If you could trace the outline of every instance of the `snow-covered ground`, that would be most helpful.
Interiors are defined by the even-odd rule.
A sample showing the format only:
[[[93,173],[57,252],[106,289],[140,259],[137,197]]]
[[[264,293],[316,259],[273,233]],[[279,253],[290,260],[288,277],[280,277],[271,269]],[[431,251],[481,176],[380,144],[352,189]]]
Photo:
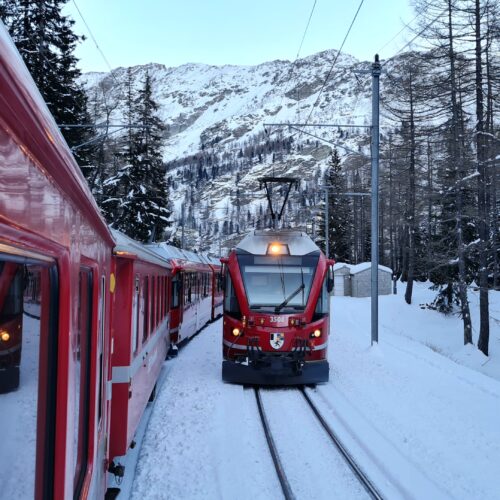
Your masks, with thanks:
[[[0,395],[0,499],[28,499],[33,497],[35,473],[36,445],[36,417],[38,378],[38,366],[40,325],[39,321],[24,314],[23,322],[22,349],[20,371],[20,384],[17,390]]]
[[[380,316],[379,345],[370,346],[370,299],[333,297],[329,355],[331,382],[309,391],[322,412],[360,464],[387,498],[471,498],[492,499],[500,497],[500,427],[498,417],[500,406],[499,356],[500,352],[500,292],[491,292],[491,357],[483,358],[473,347],[463,348],[461,321],[455,317],[445,317],[434,311],[420,308],[419,304],[431,301],[433,294],[425,285],[417,284],[412,307],[405,304],[402,295],[380,297]],[[282,498],[282,494],[258,419],[253,392],[237,386],[223,384],[220,379],[221,355],[220,321],[209,326],[172,361],[166,381],[157,399],[141,449],[132,492],[132,499]],[[282,389],[265,393],[268,416],[274,429],[285,437],[293,425],[310,431],[311,440],[301,441],[301,446],[280,446],[285,460],[295,457],[292,467],[303,466],[307,471],[306,452],[316,440],[317,429],[313,428],[310,417],[286,405]],[[315,498],[332,498],[327,466],[323,474],[305,474],[312,485],[323,477],[326,483],[297,490],[298,498],[309,498],[313,491]],[[477,300],[473,291],[471,297],[473,319],[477,325]]]

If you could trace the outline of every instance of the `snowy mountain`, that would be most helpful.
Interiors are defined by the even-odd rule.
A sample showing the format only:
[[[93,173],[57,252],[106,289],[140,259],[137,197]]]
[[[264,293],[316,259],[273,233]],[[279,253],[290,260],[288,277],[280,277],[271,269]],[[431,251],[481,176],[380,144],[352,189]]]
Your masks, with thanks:
[[[275,60],[255,66],[211,66],[203,64],[187,64],[173,68],[153,63],[132,68],[134,83],[138,89],[148,71],[152,79],[155,99],[160,105],[160,115],[167,126],[164,145],[164,157],[171,182],[171,198],[174,207],[176,236],[181,238],[180,226],[184,220],[187,247],[218,250],[219,244],[227,249],[240,234],[256,226],[265,227],[267,202],[256,178],[264,175],[281,174],[300,177],[300,190],[292,193],[287,208],[285,223],[307,228],[311,232],[311,210],[320,202],[321,192],[318,186],[329,157],[330,145],[286,127],[265,126],[269,123],[328,123],[367,125],[371,115],[371,79],[369,75],[355,75],[352,70],[369,66],[344,53],[340,55],[324,88],[323,83],[337,54],[333,49],[292,62]],[[128,69],[120,67],[111,73],[90,73],[83,76],[90,103],[100,120],[105,120],[108,114],[110,123],[123,122],[124,86]],[[365,128],[307,128],[311,133],[369,155],[369,137]],[[314,105],[322,89],[319,101]]]

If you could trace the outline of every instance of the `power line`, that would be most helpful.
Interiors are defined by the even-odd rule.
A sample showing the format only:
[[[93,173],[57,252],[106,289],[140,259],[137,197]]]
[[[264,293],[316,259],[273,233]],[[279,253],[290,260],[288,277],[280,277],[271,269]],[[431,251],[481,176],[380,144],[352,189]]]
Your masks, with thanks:
[[[302,37],[297,53],[288,73],[287,81],[284,92],[282,98],[280,107],[282,107],[285,96],[290,85],[291,80],[298,58],[299,60],[301,50],[312,18],[314,11],[316,6],[317,0],[314,0],[314,2],[308,19],[307,24]]]
[[[380,54],[384,48],[385,48],[393,41],[404,31],[407,29],[409,29],[411,24],[419,17],[424,13],[421,13],[423,12],[419,13],[410,21],[395,35],[385,44],[379,49],[376,52]]]
[[[322,93],[330,77],[334,67],[337,61],[345,43],[356,20],[362,6],[365,0],[361,0],[361,1],[349,27],[341,45],[340,49],[338,50],[330,69],[326,77],[315,101],[307,118],[305,122],[307,124],[310,119],[315,107],[318,103]]]
[[[119,85],[119,83],[116,79],[113,73],[113,71],[109,62],[100,47],[88,24],[85,19],[76,2],[76,0],[72,0],[74,5],[86,28],[97,49],[101,55],[110,72],[111,75],[116,84]]]
[[[392,60],[394,58],[402,52],[409,46],[419,37],[429,28],[446,12],[448,8],[445,8],[444,10],[440,12],[437,16],[432,19],[430,23],[429,23],[420,31],[406,44],[398,51],[392,56]]]

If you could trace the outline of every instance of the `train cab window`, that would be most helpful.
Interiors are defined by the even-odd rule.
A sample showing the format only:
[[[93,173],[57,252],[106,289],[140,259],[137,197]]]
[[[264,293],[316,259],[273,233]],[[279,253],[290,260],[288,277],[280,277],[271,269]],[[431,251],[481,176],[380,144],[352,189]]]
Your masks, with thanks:
[[[11,256],[0,254],[0,481],[2,498],[13,498],[53,497],[55,412],[57,376],[58,282],[56,265],[34,261],[31,257]]]
[[[171,286],[172,289],[171,294],[171,308],[175,308],[179,307],[180,299],[180,294],[181,282],[179,278],[179,275],[177,275],[172,279]]]
[[[90,378],[92,310],[92,270],[82,269],[79,274],[78,317],[78,327],[71,340],[73,359],[75,366],[74,376],[75,398],[74,429],[74,452],[73,456],[74,462],[74,498],[79,497],[87,466],[89,405],[90,397]]]
[[[230,316],[237,318],[241,318],[241,313],[238,301],[233,285],[231,277],[228,271],[226,269],[226,284],[224,300],[224,312]]]

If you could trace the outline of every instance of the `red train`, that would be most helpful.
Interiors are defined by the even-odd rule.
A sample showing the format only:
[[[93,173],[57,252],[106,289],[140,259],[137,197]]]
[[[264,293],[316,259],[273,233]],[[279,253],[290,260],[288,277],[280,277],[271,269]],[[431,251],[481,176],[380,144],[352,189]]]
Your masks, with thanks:
[[[253,231],[245,237],[223,262],[225,268],[222,377],[225,382],[266,385],[312,384],[329,381],[329,367],[327,359],[327,349],[329,330],[328,297],[333,285],[332,270],[333,261],[328,259],[305,233],[285,230],[275,231]]]
[[[222,315],[223,294],[220,277],[221,263],[210,257],[167,245],[163,243],[147,245],[147,248],[170,262],[172,266],[172,277],[171,323],[170,327],[171,341],[171,354],[175,353],[177,346],[188,340],[208,322],[214,320]]]
[[[122,473],[117,457],[126,453],[148,400],[153,396],[161,365],[172,345],[189,337],[220,312],[221,288],[217,284],[217,267],[207,258],[183,254],[178,260],[169,258],[108,229],[69,150],[13,44],[0,22],[0,329],[0,481],[2,498],[60,499],[65,498],[103,499],[107,490],[107,472]]]

